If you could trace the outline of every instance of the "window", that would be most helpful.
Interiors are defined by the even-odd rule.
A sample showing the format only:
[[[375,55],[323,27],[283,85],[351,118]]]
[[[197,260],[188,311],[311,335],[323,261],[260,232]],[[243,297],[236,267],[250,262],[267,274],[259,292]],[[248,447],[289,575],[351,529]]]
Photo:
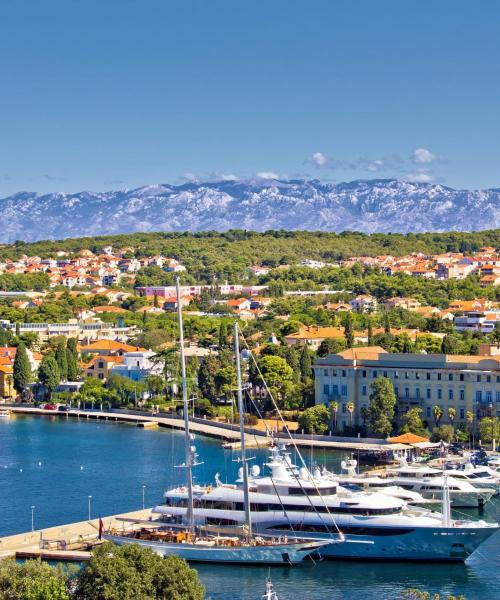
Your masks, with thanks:
[[[399,377],[399,373],[398,371],[394,371],[394,375],[393,373],[394,379],[398,379]]]
[[[417,387],[415,390],[416,399],[419,400],[420,398],[420,388]]]
[[[451,372],[448,376],[449,381],[453,381],[453,375]]]
[[[333,385],[332,388],[332,394],[334,397],[338,396],[338,385]]]
[[[336,377],[337,376],[337,372],[336,370],[332,370],[332,376]]]
[[[342,406],[342,413],[345,413],[343,414],[347,413],[347,407],[346,403],[343,403]]]
[[[103,369],[104,367],[105,366],[103,361],[99,361],[98,368]]]
[[[460,389],[459,393],[459,397],[461,401],[465,400],[465,391],[464,389]]]
[[[417,380],[420,379],[420,372],[416,372],[415,375],[415,377]]]
[[[325,395],[329,395],[329,384],[324,384],[323,387],[323,394]]]
[[[500,391],[497,391],[496,394],[496,402],[500,402]]]
[[[104,375],[103,373],[99,373],[98,375],[98,379],[102,379],[100,380],[104,379]]]
[[[364,385],[362,387],[362,396],[366,396],[367,394],[367,387],[368,386]]]
[[[426,409],[426,418],[431,418],[431,407],[427,406]]]
[[[460,381],[464,381],[465,378],[463,373],[462,372],[459,376]]]
[[[465,417],[465,410],[466,409],[462,408],[460,410],[460,419],[464,419]]]
[[[426,373],[426,379],[429,380],[431,379],[431,373],[427,372],[429,373]]]
[[[328,376],[328,369],[324,369],[324,376]]]
[[[489,384],[491,381],[491,376],[489,375],[486,376],[486,380]]]
[[[427,388],[426,391],[426,397],[429,401],[430,400],[432,395],[431,392],[431,388]]]
[[[341,388],[341,395],[343,396],[347,396],[347,385],[342,385]]]
[[[496,382],[499,383],[500,383],[500,375],[497,375],[496,378]]]
[[[437,398],[438,400],[442,400],[442,389],[438,389],[437,392]]]
[[[477,390],[475,394],[476,402],[482,402],[482,391],[478,390]]]
[[[486,391],[486,402],[491,403],[493,398],[492,391]]]
[[[362,373],[362,377],[365,378],[366,378],[367,374],[366,370],[363,370]]]
[[[377,372],[378,371],[374,370],[372,376],[374,379],[377,378]]]
[[[409,379],[409,372],[407,371],[405,371],[405,379]]]
[[[388,377],[388,373],[387,371],[383,371],[383,377],[387,378]]]
[[[448,391],[448,400],[453,400],[454,398],[454,390],[451,388],[449,388]]]
[[[399,389],[396,385],[396,387],[394,387],[394,391],[397,398],[399,395]]]
[[[409,399],[410,396],[409,389],[407,386],[405,389],[405,398],[408,399]]]
[[[346,370],[342,370],[342,377],[346,377],[347,375],[347,374]]]
[[[477,382],[481,382],[481,375],[477,375],[476,378]]]
[[[442,378],[442,374],[440,373],[437,374],[437,378],[440,382]]]

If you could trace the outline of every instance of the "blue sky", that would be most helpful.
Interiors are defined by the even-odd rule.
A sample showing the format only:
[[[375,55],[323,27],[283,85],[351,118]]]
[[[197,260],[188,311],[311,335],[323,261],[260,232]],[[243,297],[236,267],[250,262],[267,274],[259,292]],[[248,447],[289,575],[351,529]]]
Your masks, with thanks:
[[[102,190],[195,179],[250,176],[311,177],[337,181],[393,176],[424,181],[437,181],[453,187],[500,187],[500,2],[496,0],[251,0],[3,0],[0,4],[0,197],[21,190],[48,191]]]

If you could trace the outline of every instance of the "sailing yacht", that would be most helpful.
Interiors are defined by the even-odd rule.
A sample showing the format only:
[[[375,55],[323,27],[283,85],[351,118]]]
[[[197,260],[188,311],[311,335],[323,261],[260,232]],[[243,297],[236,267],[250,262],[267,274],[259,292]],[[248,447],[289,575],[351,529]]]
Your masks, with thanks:
[[[249,475],[248,493],[253,530],[269,535],[282,536],[300,533],[319,539],[328,538],[332,543],[321,548],[321,557],[326,558],[444,561],[463,561],[484,541],[499,530],[498,524],[481,521],[452,520],[449,513],[448,486],[444,485],[443,514],[415,507],[410,508],[403,500],[379,493],[348,491],[330,478],[323,476],[319,468],[311,471],[304,466],[299,469],[291,463],[290,455],[282,445],[273,447],[267,464],[269,475],[261,475],[259,466],[254,465]],[[217,476],[215,486],[197,486],[193,506],[195,523],[206,526],[234,528],[245,522],[244,495],[243,487],[244,473],[240,472],[239,477],[235,484],[223,484]],[[165,503],[152,510],[162,518],[173,522],[184,519],[188,498],[186,487],[165,491]]]
[[[290,565],[299,563],[313,554],[318,555],[318,551],[322,546],[330,545],[330,541],[323,539],[300,539],[292,532],[286,532],[282,535],[253,535],[250,506],[248,466],[245,446],[244,423],[238,331],[236,322],[234,336],[237,368],[239,411],[240,415],[242,480],[242,527],[233,531],[233,536],[216,528],[214,533],[205,528],[197,527],[194,518],[194,505],[195,489],[193,485],[192,470],[195,463],[195,449],[191,444],[189,425],[186,370],[184,348],[182,316],[182,309],[180,299],[179,281],[177,278],[177,296],[183,399],[185,435],[185,462],[182,466],[187,470],[187,484],[185,490],[183,518],[173,526],[159,522],[143,521],[143,526],[139,529],[105,532],[102,537],[118,545],[122,545],[135,543],[148,548],[163,556],[176,555],[189,561],[204,562],[255,564],[275,564]]]

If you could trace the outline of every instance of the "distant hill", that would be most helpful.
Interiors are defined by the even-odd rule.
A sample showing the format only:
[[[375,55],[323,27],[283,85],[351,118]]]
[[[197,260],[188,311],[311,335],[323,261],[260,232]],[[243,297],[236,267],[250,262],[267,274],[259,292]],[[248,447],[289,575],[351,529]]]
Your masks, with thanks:
[[[10,243],[16,240],[30,241],[142,231],[190,231],[242,229],[261,231],[273,229],[338,231],[353,230],[368,232],[473,231],[500,228],[500,189],[474,190],[456,190],[439,184],[415,183],[397,180],[359,180],[347,183],[325,183],[315,180],[255,180],[187,183],[182,185],[151,185],[135,189],[98,193],[91,192],[42,194],[21,192],[0,200],[1,227],[0,242]]]

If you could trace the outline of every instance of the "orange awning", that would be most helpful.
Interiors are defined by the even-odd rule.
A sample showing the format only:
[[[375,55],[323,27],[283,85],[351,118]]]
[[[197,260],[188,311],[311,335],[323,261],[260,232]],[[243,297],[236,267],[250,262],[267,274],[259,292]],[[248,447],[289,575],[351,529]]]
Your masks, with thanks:
[[[405,433],[395,437],[389,438],[386,440],[390,443],[415,444],[421,442],[428,442],[429,438],[422,437],[412,433]]]

